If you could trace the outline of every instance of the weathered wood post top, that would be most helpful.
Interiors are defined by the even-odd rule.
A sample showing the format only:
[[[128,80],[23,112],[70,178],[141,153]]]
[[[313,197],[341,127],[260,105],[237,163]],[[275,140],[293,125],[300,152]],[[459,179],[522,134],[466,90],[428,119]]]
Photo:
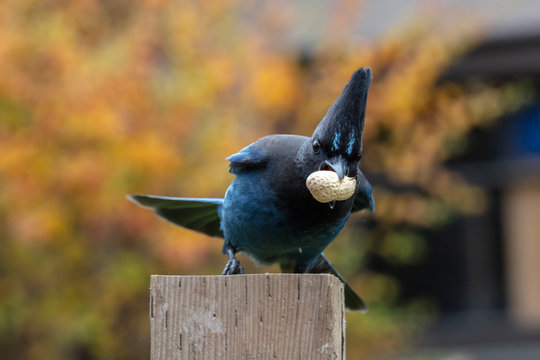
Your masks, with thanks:
[[[283,360],[310,359],[341,360],[345,358],[344,307],[343,285],[334,275],[320,274],[264,274],[258,275],[208,276],[172,276],[154,275],[150,277],[151,360],[174,359],[198,359],[202,360],[229,359],[270,359]]]

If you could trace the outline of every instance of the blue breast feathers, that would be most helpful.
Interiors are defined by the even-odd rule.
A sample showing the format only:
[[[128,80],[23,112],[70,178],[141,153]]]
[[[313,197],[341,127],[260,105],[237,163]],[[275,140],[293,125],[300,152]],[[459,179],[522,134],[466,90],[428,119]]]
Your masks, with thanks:
[[[261,178],[257,171],[241,173],[233,182],[227,191],[223,207],[222,218],[222,229],[226,238],[238,251],[242,251],[261,263],[289,262],[304,263],[310,263],[337,235],[345,225],[348,215],[331,226],[326,225],[314,224],[307,226],[303,223],[290,218],[279,206],[277,197],[270,188]]]

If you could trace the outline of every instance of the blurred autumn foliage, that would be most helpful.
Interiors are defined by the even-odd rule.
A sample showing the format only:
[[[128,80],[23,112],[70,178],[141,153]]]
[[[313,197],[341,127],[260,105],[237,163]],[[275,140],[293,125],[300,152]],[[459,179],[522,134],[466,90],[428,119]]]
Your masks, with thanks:
[[[462,38],[418,26],[389,36],[377,43],[352,42],[350,20],[346,15],[360,10],[347,1],[335,8],[321,28],[321,38],[312,48],[298,50],[286,34],[299,16],[288,2],[125,0],[33,1],[5,0],[0,8],[0,311],[0,352],[5,359],[142,359],[148,357],[149,335],[147,308],[150,273],[218,273],[223,265],[220,241],[171,226],[125,200],[125,195],[133,192],[184,196],[221,197],[232,178],[223,159],[261,136],[278,132],[310,134],[356,68],[370,65],[375,75],[369,99],[362,168],[368,173],[386,179],[382,185],[374,181],[377,209],[367,229],[362,216],[352,219],[352,224],[328,251],[330,255],[372,307],[370,314],[349,316],[349,357],[377,354],[403,344],[408,332],[423,324],[418,320],[411,328],[405,320],[410,314],[429,313],[436,307],[424,298],[396,306],[400,290],[397,280],[383,274],[361,272],[365,253],[371,250],[397,262],[412,263],[422,257],[423,239],[413,232],[396,230],[398,224],[440,225],[456,212],[474,213],[483,210],[483,194],[443,168],[444,161],[465,147],[464,137],[472,127],[487,126],[498,116],[521,105],[523,89],[516,85],[494,88],[479,84],[467,89],[437,81],[448,62],[464,48]]]

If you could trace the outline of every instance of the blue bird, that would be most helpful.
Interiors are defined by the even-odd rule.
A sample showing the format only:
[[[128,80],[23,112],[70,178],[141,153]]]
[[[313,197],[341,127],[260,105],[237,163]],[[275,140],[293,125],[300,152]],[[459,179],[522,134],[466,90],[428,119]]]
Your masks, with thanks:
[[[358,167],[362,152],[362,137],[368,92],[371,80],[371,69],[361,68],[355,72],[341,94],[318,125],[311,137],[292,135],[271,135],[262,138],[227,158],[230,163],[230,172],[236,175],[226,192],[224,199],[208,198],[186,198],[145,195],[130,195],[129,199],[140,205],[151,208],[161,217],[173,223],[205,234],[224,238],[223,253],[229,258],[222,275],[242,274],[244,270],[235,256],[236,252],[242,252],[261,264],[278,263],[283,271],[301,273],[332,273],[341,279],[345,285],[345,306],[351,310],[367,310],[366,306],[321,252],[330,244],[343,228],[351,213],[364,209],[375,210],[371,186]],[[306,185],[307,176],[318,171],[334,171],[340,180],[349,177],[357,180],[352,196],[346,200],[321,203],[313,197]]]

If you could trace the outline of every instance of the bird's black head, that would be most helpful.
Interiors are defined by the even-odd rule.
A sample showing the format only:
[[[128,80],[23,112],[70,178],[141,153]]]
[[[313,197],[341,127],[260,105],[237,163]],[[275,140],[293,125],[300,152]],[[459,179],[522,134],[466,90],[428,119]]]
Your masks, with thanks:
[[[371,68],[361,68],[355,72],[341,94],[330,108],[324,118],[318,125],[310,139],[310,147],[303,151],[311,151],[311,159],[320,170],[328,170],[335,171],[342,180],[344,176],[355,177],[358,171],[358,163],[361,157],[362,149],[362,137],[368,92],[371,80]]]

